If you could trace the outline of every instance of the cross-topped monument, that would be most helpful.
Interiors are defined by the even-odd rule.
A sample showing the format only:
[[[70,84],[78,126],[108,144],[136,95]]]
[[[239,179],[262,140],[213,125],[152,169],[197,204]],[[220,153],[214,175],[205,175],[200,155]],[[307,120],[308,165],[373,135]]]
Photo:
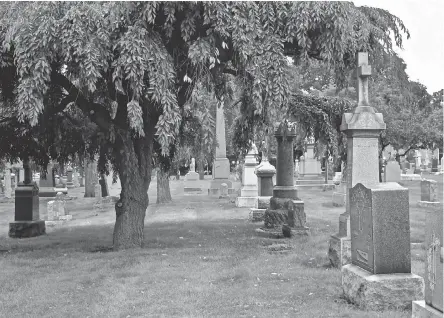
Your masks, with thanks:
[[[347,171],[346,212],[340,216],[339,233],[330,239],[329,255],[334,248],[341,257],[343,295],[350,301],[363,308],[371,310],[384,310],[396,308],[406,309],[411,307],[411,301],[421,299],[423,287],[423,279],[411,273],[409,213],[408,189],[402,187],[396,182],[379,183],[379,133],[387,128],[381,113],[376,113],[369,100],[368,80],[371,75],[371,67],[368,63],[368,53],[359,52],[357,56],[358,104],[353,113],[343,113],[341,128],[347,135]],[[343,262],[344,257],[348,262]]]

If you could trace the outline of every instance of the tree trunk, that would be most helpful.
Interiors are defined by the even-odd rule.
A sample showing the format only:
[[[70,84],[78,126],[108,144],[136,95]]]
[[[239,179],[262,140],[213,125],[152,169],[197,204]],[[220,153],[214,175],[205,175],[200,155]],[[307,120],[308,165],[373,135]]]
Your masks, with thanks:
[[[164,172],[162,168],[160,168],[157,173],[157,199],[156,204],[163,203],[167,203],[172,201],[171,192],[170,194],[169,177],[169,172],[165,170]]]
[[[115,151],[119,172],[119,176],[122,188],[119,201],[115,204],[116,216],[116,221],[113,236],[113,249],[117,250],[137,247],[141,247],[144,239],[144,221],[149,201],[148,194],[148,190],[151,179],[151,175],[152,145],[154,132],[145,130],[146,137],[133,140],[130,132],[122,132],[116,142]]]
[[[84,197],[95,197],[95,191],[94,187],[98,180],[96,179],[98,178],[97,173],[97,163],[94,159],[93,161],[89,160],[89,158],[85,158],[85,164],[84,162],[85,170],[85,192]]]

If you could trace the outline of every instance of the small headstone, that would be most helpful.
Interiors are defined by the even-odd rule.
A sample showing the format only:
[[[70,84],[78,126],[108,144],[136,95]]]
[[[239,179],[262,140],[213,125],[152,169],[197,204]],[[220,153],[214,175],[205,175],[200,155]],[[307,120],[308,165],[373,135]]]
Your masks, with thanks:
[[[385,170],[385,182],[397,182],[401,181],[401,169],[397,161],[391,161],[387,163]]]
[[[52,200],[47,203],[47,221],[53,221],[55,220],[54,205],[55,200]]]
[[[220,187],[220,196],[221,198],[229,196],[228,195],[228,185],[226,183],[222,183]]]
[[[102,196],[102,191],[101,186],[98,182],[97,185],[96,183],[94,187],[95,193],[95,198],[97,198],[97,200],[101,200]]]

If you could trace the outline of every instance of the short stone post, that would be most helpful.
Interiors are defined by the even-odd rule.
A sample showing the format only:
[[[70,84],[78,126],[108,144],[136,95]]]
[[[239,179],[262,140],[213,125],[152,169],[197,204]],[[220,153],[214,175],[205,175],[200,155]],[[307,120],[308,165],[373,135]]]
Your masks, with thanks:
[[[378,144],[380,131],[386,129],[382,114],[378,113],[369,105],[368,86],[368,78],[371,74],[371,68],[368,64],[368,53],[358,53],[358,106],[353,113],[344,113],[341,129],[347,132],[348,151],[347,159],[352,161],[347,198],[347,207],[350,214],[351,255],[352,263],[341,267],[342,280],[342,289],[344,298],[363,309],[379,311],[394,309],[406,310],[411,307],[411,301],[423,299],[424,282],[422,277],[411,273],[409,205],[409,196],[408,189],[401,186],[395,182],[379,183],[378,172],[379,168],[378,155]],[[358,182],[354,180],[364,180]]]
[[[228,197],[228,185],[226,183],[222,183],[220,186],[220,194],[219,198],[224,198]]]
[[[256,230],[259,235],[269,237],[281,237],[287,235],[299,234],[304,235],[308,234],[308,229],[305,225],[306,217],[304,210],[304,202],[297,197],[297,190],[294,184],[294,178],[293,173],[294,169],[293,152],[293,141],[296,135],[296,127],[294,123],[284,122],[278,123],[275,128],[275,136],[278,143],[276,169],[276,185],[273,189],[273,196],[270,200],[270,208],[265,211],[264,216],[264,227]]]
[[[443,212],[437,209],[430,210],[426,211],[425,243],[426,248],[425,285],[425,300],[413,301],[412,306],[412,318],[421,318],[425,317],[436,318],[443,317],[443,259],[444,255],[443,240]]]
[[[36,183],[32,181],[32,172],[29,163],[29,159],[25,158],[23,162],[24,172],[24,181],[18,184],[15,190],[15,215],[14,222],[9,223],[9,236],[13,238],[22,238],[39,236],[45,234],[46,231],[45,222],[39,218],[39,188]]]

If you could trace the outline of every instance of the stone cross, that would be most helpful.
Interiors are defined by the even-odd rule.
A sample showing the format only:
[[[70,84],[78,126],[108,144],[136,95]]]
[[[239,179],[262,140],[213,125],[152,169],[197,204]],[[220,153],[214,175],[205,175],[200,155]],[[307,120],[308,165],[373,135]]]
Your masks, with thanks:
[[[357,59],[358,67],[357,71],[358,87],[358,106],[370,106],[369,100],[368,83],[368,79],[371,75],[371,67],[368,63],[368,53],[364,52],[359,52]]]

